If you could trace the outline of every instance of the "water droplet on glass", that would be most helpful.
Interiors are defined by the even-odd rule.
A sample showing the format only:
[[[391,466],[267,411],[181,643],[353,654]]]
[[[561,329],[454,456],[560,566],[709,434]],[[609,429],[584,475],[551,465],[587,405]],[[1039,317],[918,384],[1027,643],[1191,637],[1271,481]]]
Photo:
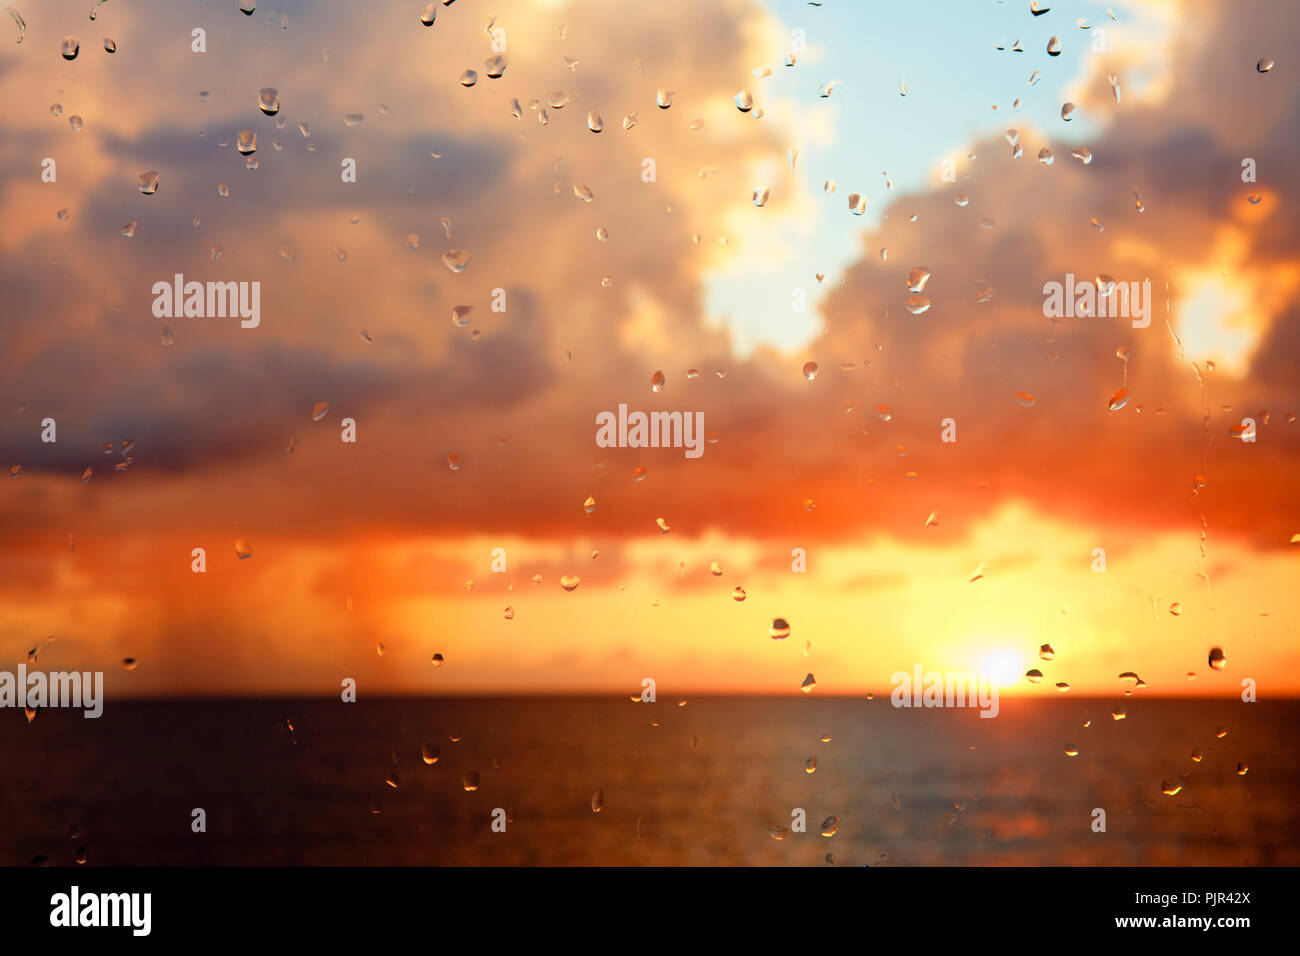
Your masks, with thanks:
[[[658,393],[663,391],[666,381],[665,375],[660,369],[653,373],[650,384],[653,392]]]
[[[1126,388],[1120,388],[1111,396],[1108,407],[1112,411],[1116,411],[1123,408],[1127,405],[1129,398],[1129,390]]]
[[[924,288],[931,276],[929,270],[923,267],[914,267],[908,274],[906,281],[906,285],[909,290],[916,293],[923,292]]]
[[[478,82],[478,76],[477,72],[471,69],[467,69],[459,76],[459,83],[464,87],[472,87]]]
[[[581,583],[579,576],[575,575],[563,575],[560,579],[561,586],[565,591],[570,592],[574,591]]]
[[[928,297],[918,294],[913,294],[904,299],[904,305],[910,313],[915,315],[924,313],[930,309],[931,301]]]
[[[743,90],[735,94],[734,101],[737,109],[743,113],[749,112],[753,107],[754,103],[752,95],[747,90]]]
[[[656,104],[661,110],[665,110],[671,107],[675,95],[675,91],[661,88],[657,91],[656,100]]]
[[[79,52],[79,42],[76,37],[68,36],[62,41],[61,52],[63,58],[70,61],[75,59]]]
[[[757,207],[761,207],[765,205],[770,196],[770,190],[766,187],[757,187],[753,190],[752,197],[752,202]]]
[[[1210,650],[1208,657],[1209,666],[1213,669],[1223,671],[1226,667],[1227,659],[1221,648],[1215,647]]]
[[[464,774],[462,782],[463,789],[468,792],[476,791],[479,785],[480,775],[478,771],[470,771]]]
[[[791,632],[791,627],[787,620],[783,618],[777,617],[772,620],[769,630],[771,638],[778,641],[783,640],[789,637]]]
[[[1072,115],[1076,108],[1075,104],[1071,102],[1066,102],[1061,108],[1061,119],[1068,122],[1072,120]]]
[[[732,592],[732,599],[738,603],[743,602],[746,598],[746,593],[742,587],[736,586]]]
[[[1062,51],[1061,43],[1058,36],[1052,36],[1049,40],[1046,48],[1047,54],[1054,57],[1059,56]]]
[[[494,79],[500,78],[505,71],[508,65],[508,58],[501,54],[497,54],[485,60],[485,72],[488,77]]]
[[[361,125],[364,120],[364,114],[358,113],[347,113],[343,118],[346,126],[351,127],[355,127]]]
[[[251,130],[244,129],[238,132],[236,146],[238,152],[243,155],[249,155],[255,152],[257,147],[257,134]]]
[[[1025,675],[1029,682],[1037,684],[1043,679],[1043,675],[1041,671],[1037,669],[1028,670]]]
[[[589,130],[594,133],[599,133],[603,131],[604,127],[603,120],[599,114],[595,112],[588,112],[587,125]]]
[[[237,558],[241,560],[251,558],[252,554],[252,545],[245,539],[241,538],[236,540],[234,547]]]
[[[138,227],[138,221],[132,221],[123,226],[120,232],[121,237],[126,238],[133,238]]]
[[[450,250],[442,255],[441,259],[444,265],[452,272],[457,274],[463,273],[470,258],[470,254],[464,250]]]
[[[596,789],[592,795],[590,804],[593,813],[600,813],[604,809],[605,795],[603,789]]]
[[[103,40],[103,45],[106,52],[113,55],[116,52],[117,48],[115,41],[111,38],[105,37]]]
[[[1274,66],[1274,60],[1268,56],[1259,60],[1256,67],[1257,71],[1262,74],[1271,71]]]

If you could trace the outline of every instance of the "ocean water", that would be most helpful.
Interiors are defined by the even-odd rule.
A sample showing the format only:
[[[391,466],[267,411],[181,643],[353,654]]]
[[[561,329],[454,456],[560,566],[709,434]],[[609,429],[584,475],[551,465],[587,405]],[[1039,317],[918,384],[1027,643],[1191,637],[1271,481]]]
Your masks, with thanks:
[[[887,699],[811,697],[711,698],[634,703],[627,698],[389,698],[347,703],[323,700],[215,700],[111,702],[97,721],[74,711],[43,711],[29,724],[21,711],[0,711],[1,812],[0,863],[70,865],[83,847],[87,865],[828,865],[963,865],[1300,865],[1300,777],[1294,737],[1300,702],[1110,699],[1007,700],[995,720],[960,709],[893,709]],[[791,828],[796,807],[804,811],[808,830],[773,838],[773,828]],[[505,833],[490,829],[494,807],[508,811]],[[206,811],[206,833],[191,832],[193,809]],[[1106,811],[1106,832],[1091,829],[1096,807]],[[440,750],[432,766],[420,757],[426,741]],[[1166,779],[1183,785],[1175,796],[1161,792]],[[476,791],[463,788],[468,772],[480,775]],[[830,816],[839,822],[832,837],[820,833]],[[591,809],[597,790],[604,792],[601,812]],[[1128,710],[1124,721],[1111,718],[1116,705]]]

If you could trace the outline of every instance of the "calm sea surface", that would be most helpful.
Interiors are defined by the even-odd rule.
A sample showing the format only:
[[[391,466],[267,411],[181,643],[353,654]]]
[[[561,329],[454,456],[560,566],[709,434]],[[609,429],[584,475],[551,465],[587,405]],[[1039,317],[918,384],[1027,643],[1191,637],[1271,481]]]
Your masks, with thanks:
[[[943,865],[1300,865],[1300,769],[1294,737],[1300,702],[1255,703],[1105,699],[1006,700],[997,719],[979,719],[976,711],[893,709],[888,699],[814,698],[704,698],[643,704],[623,698],[373,699],[351,704],[319,700],[109,702],[100,720],[84,720],[79,711],[42,711],[29,725],[22,711],[0,710],[0,863],[65,865],[84,846],[88,865],[178,864],[293,865],[827,865]],[[807,830],[773,838],[774,828],[791,828],[795,807],[806,812]],[[192,809],[206,810],[207,833],[191,833]],[[506,833],[491,832],[493,809],[508,810]],[[1106,810],[1106,833],[1091,831],[1094,807]],[[426,741],[440,751],[433,766],[420,757]],[[824,838],[821,823],[833,816],[839,830]],[[1167,779],[1183,784],[1176,796],[1161,793]],[[469,772],[479,773],[476,791],[463,788]],[[601,813],[591,808],[597,790],[604,792]]]

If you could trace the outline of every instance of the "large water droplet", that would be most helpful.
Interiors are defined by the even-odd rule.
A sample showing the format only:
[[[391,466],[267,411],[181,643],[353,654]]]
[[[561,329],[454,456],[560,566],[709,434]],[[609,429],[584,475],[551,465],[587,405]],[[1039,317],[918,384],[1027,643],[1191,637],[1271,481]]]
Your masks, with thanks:
[[[906,285],[909,290],[915,293],[923,292],[925,287],[931,276],[929,270],[923,267],[915,267],[909,271],[906,281]]]
[[[236,146],[238,152],[243,155],[250,155],[256,151],[257,147],[257,134],[251,130],[243,129],[238,132]]]
[[[772,620],[769,630],[771,638],[778,641],[783,640],[789,637],[791,632],[791,627],[787,620],[783,618],[777,617]]]
[[[157,170],[149,170],[139,175],[138,180],[138,187],[140,192],[145,195],[153,195],[157,190],[159,183],[159,175]]]
[[[63,58],[70,61],[75,59],[79,52],[79,42],[77,38],[72,36],[66,36],[62,42],[61,47],[61,53]]]
[[[675,95],[675,91],[661,88],[657,91],[656,100],[656,104],[660,109],[665,110],[671,107]]]
[[[1223,671],[1226,667],[1227,659],[1222,649],[1214,646],[1210,651],[1208,657],[1209,666],[1213,669]]]
[[[919,294],[913,294],[904,299],[904,305],[911,314],[922,314],[929,310],[932,301],[927,297]]]
[[[258,97],[258,106],[262,113],[266,115],[274,115],[279,112],[280,106],[278,91],[274,88],[267,87],[259,90]]]

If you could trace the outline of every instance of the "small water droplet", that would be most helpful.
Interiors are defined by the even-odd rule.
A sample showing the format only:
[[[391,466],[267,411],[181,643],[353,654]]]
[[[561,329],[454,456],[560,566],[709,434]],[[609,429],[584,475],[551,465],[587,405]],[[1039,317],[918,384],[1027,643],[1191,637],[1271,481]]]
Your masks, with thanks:
[[[783,640],[789,637],[791,632],[791,627],[787,620],[778,616],[772,620],[769,630],[769,634],[772,639],[778,641]]]
[[[79,42],[77,38],[72,36],[66,36],[62,42],[61,47],[61,54],[64,59],[70,61],[75,59],[79,52]]]
[[[234,547],[237,558],[241,560],[251,558],[252,554],[252,545],[245,539],[241,538],[236,540]]]
[[[1208,663],[1211,668],[1221,671],[1226,668],[1227,658],[1221,648],[1215,647],[1210,650],[1208,657]]]
[[[657,91],[656,100],[656,104],[661,110],[665,110],[671,107],[676,91],[662,88]]]
[[[1274,60],[1270,57],[1266,57],[1259,60],[1256,66],[1257,72],[1262,74],[1271,71],[1274,66]]]

